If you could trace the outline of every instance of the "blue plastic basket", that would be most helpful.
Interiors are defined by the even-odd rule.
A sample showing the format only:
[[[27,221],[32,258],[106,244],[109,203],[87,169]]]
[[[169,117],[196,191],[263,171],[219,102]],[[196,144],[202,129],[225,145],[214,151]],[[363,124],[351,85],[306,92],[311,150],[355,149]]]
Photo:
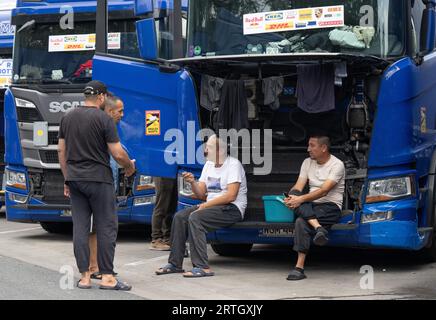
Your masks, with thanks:
[[[288,208],[284,203],[284,196],[280,196],[274,195],[276,196],[263,196],[262,198],[264,203],[265,213],[265,221],[267,222],[290,223],[294,222],[295,218],[294,211]]]

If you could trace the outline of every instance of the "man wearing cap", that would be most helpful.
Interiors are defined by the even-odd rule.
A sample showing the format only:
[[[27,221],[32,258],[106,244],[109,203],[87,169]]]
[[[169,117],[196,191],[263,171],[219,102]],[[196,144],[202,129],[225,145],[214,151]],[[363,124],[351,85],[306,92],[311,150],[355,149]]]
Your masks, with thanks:
[[[78,268],[82,275],[81,279],[76,285],[82,289],[91,289],[91,282],[89,268],[89,257],[90,253],[88,241],[91,224],[91,215],[93,215],[97,234],[98,251],[97,258],[102,278],[100,289],[113,290],[130,290],[131,286],[114,278],[113,265],[118,227],[113,180],[109,159],[111,154],[120,165],[125,168],[126,176],[132,176],[135,171],[134,161],[130,160],[127,154],[121,146],[115,125],[111,117],[104,112],[101,108],[105,101],[107,90],[106,86],[100,81],[90,81],[84,90],[85,98],[85,106],[77,108],[67,113],[62,119],[60,125],[58,150],[61,167],[65,180],[64,193],[71,198],[73,223],[73,232],[74,252]]]

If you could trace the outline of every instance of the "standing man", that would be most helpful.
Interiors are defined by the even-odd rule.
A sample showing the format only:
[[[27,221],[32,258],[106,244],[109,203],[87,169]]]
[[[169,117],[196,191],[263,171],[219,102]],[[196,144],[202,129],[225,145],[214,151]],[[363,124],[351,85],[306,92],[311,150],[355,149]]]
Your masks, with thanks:
[[[166,251],[170,251],[170,240],[172,216],[176,211],[178,198],[177,179],[156,177],[154,178],[156,194],[156,201],[152,218],[152,240],[150,248],[151,250]]]
[[[105,111],[113,120],[116,126],[120,122],[124,115],[124,103],[120,98],[108,93],[103,106]],[[90,263],[89,270],[91,274],[91,279],[101,280],[102,276],[99,270],[97,259],[97,237],[95,229],[95,225],[96,224],[92,223],[92,230],[89,237],[90,255]],[[110,164],[112,172],[114,184],[115,194],[117,194],[119,182],[118,169],[118,164],[111,155],[110,160]]]
[[[77,285],[80,289],[91,289],[91,281],[89,267],[89,233],[91,225],[91,215],[94,215],[97,237],[98,250],[97,255],[98,265],[102,274],[102,282],[100,288],[108,290],[130,290],[131,286],[114,278],[113,265],[118,227],[113,179],[109,161],[110,154],[126,171],[127,176],[133,175],[135,171],[135,166],[121,146],[114,122],[101,108],[105,101],[107,90],[106,86],[100,81],[91,81],[85,88],[85,106],[74,109],[63,117],[60,124],[58,150],[61,167],[65,180],[64,193],[71,198],[73,223],[73,232],[74,252],[81,278]]]
[[[238,159],[227,156],[227,144],[215,135],[210,137],[206,144],[205,153],[208,160],[203,168],[201,176],[197,183],[192,173],[184,173],[183,177],[192,187],[193,191],[197,198],[207,201],[197,206],[189,207],[175,214],[171,234],[171,252],[169,257],[168,264],[157,270],[155,274],[160,275],[185,272],[182,268],[185,252],[186,241],[189,241],[193,269],[183,274],[184,277],[191,278],[214,276],[208,264],[207,247],[207,233],[222,228],[229,227],[238,222],[242,221],[247,204],[247,183],[244,168]]]
[[[330,153],[330,138],[323,136],[310,137],[308,149],[310,157],[303,162],[299,177],[296,184],[289,193],[290,195],[285,201],[286,205],[290,208],[294,210],[298,218],[295,223],[294,245],[294,249],[298,254],[298,260],[295,269],[289,273],[287,280],[301,280],[306,278],[304,271],[305,260],[310,248],[312,235],[314,236],[313,241],[315,245],[323,246],[328,243],[328,229],[339,221],[341,215],[345,181],[345,168],[343,162]],[[310,191],[307,195],[302,193],[307,183],[309,183]]]

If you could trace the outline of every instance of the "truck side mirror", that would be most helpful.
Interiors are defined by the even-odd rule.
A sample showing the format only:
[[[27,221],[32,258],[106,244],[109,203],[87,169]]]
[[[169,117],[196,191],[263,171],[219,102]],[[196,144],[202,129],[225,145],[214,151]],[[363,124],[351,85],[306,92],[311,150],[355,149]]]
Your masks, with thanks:
[[[139,16],[148,14],[153,12],[153,0],[135,0],[135,16]]]
[[[138,44],[141,57],[145,60],[156,60],[158,57],[158,51],[156,29],[155,22],[155,18],[147,18],[149,19],[144,19],[136,22],[136,27],[138,40]]]
[[[434,0],[432,1],[427,1],[427,8],[423,12],[421,27],[420,44],[420,50],[419,48],[420,53],[428,53],[433,51],[435,47],[435,43],[436,37],[435,39],[436,25],[436,14],[434,4],[435,6]]]

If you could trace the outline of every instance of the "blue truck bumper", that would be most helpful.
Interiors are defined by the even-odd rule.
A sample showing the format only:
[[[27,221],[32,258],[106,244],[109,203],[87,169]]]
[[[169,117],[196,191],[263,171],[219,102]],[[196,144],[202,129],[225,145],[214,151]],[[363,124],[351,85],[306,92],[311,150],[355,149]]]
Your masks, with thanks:
[[[36,222],[71,222],[71,205],[49,205],[32,198],[25,204],[21,204],[11,200],[7,190],[5,199],[6,201],[6,216],[8,221],[19,222],[25,222],[29,223]],[[128,198],[126,206],[118,207],[118,214],[119,222],[128,223],[151,224],[151,219],[154,207],[154,203],[137,206],[133,206],[133,198]]]
[[[333,227],[329,234],[329,246],[344,247],[352,247],[390,249],[412,250],[416,251],[424,248],[427,243],[430,232],[420,232],[417,225],[416,216],[416,209],[404,203],[398,205],[393,220],[368,223],[364,224],[360,223],[360,214],[356,214],[355,223],[347,223],[345,220]],[[222,229],[212,232],[208,234],[208,241],[218,243],[247,243],[260,244],[293,245],[294,224],[278,226],[274,224],[262,223],[260,228],[241,228],[236,225],[230,228]],[[183,209],[192,205],[194,203],[185,203],[179,202],[179,210]],[[409,218],[413,220],[406,220]]]

